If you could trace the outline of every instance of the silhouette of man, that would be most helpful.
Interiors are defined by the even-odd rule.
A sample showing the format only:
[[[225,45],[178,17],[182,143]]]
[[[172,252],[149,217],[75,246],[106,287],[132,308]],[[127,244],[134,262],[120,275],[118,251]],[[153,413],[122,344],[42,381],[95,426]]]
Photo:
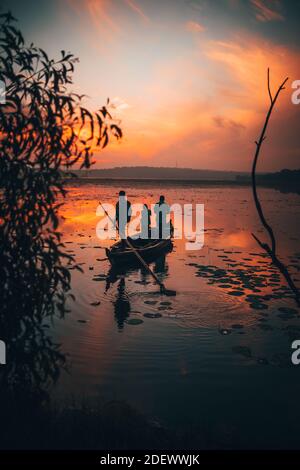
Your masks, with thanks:
[[[168,204],[165,203],[165,196],[161,195],[159,199],[159,202],[155,204],[154,209],[154,210],[156,217],[156,230],[158,233],[158,238],[162,238],[167,239],[170,235],[170,221],[167,222],[167,216],[170,212],[170,208]]]
[[[116,225],[121,239],[123,240],[128,237],[126,237],[126,226],[129,222],[131,218],[131,204],[127,199],[126,194],[124,190],[119,191],[119,198],[116,205]]]
[[[144,204],[143,209],[141,213],[141,238],[144,239],[150,239],[151,237],[151,209],[148,208],[147,204]]]

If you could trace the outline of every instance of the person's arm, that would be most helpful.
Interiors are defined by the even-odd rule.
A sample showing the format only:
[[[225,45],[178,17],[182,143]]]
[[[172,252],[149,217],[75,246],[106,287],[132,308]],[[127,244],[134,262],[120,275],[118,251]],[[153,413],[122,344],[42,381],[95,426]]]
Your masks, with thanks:
[[[116,210],[115,215],[114,222],[116,225],[117,226],[119,222],[119,201],[117,201],[116,206]]]
[[[128,200],[127,205],[127,220],[129,221],[132,215],[132,209],[131,204]]]

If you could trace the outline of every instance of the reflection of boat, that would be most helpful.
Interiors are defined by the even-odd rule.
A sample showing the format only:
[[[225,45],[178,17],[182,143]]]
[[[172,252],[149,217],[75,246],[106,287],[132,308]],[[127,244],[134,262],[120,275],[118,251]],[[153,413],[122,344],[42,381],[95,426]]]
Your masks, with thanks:
[[[172,250],[173,245],[170,238],[166,239],[131,239],[130,237],[130,242],[143,259],[148,262],[153,261],[160,256],[165,253]],[[136,256],[132,249],[127,245],[125,240],[121,240],[116,243],[109,249],[106,249],[106,253],[109,260],[112,265],[135,265],[140,263]]]

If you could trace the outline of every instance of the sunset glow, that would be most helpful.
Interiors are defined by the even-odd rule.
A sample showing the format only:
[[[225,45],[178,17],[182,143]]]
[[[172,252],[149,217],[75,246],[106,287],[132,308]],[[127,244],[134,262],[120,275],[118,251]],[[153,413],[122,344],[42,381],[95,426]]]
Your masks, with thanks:
[[[143,0],[56,0],[50,3],[41,2],[42,11],[39,15],[39,24],[20,11],[21,24],[25,29],[28,41],[32,40],[48,48],[55,57],[62,47],[72,52],[81,59],[75,72],[74,90],[87,95],[86,105],[95,110],[105,103],[108,96],[111,100],[111,110],[116,118],[121,120],[124,137],[121,142],[115,142],[102,152],[95,152],[96,168],[133,165],[170,166],[235,170],[249,170],[253,153],[253,144],[259,131],[268,102],[266,82],[267,67],[271,68],[271,79],[274,89],[287,75],[290,79],[272,120],[272,124],[259,170],[278,170],[283,167],[297,168],[299,151],[298,132],[300,107],[291,104],[292,82],[300,77],[299,50],[293,41],[296,28],[292,12],[287,12],[282,2],[261,0],[223,0],[219,2],[166,0],[159,2]],[[22,8],[17,1],[15,15]],[[48,21],[47,16],[55,20]]]

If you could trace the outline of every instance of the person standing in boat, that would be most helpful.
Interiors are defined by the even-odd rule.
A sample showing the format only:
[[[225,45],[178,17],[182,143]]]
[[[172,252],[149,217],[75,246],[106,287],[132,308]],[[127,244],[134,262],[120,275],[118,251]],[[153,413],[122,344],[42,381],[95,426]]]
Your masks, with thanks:
[[[126,233],[126,227],[129,222],[131,218],[132,211],[131,210],[131,204],[127,199],[126,194],[124,190],[119,191],[119,198],[116,205],[116,224],[119,234],[120,238],[123,240],[127,238]]]
[[[151,209],[148,208],[147,204],[143,204],[143,209],[141,213],[141,238],[144,239],[151,239]]]
[[[164,239],[169,238],[171,233],[171,229],[170,220],[167,221],[168,217],[170,213],[170,209],[169,205],[165,202],[165,196],[161,195],[158,202],[155,204],[154,208],[154,212],[156,216],[156,233],[160,239]]]

